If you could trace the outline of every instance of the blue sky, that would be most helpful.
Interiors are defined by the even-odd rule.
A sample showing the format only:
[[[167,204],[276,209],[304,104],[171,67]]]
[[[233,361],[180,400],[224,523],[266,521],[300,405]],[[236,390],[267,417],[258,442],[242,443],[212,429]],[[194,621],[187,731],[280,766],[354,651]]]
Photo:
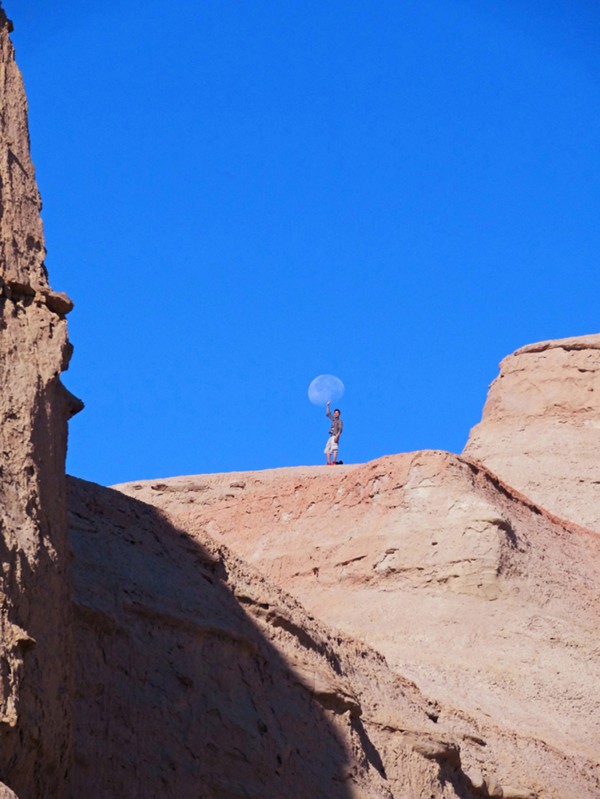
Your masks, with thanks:
[[[421,448],[461,450],[480,413],[500,358],[532,341],[598,332],[600,164],[600,6],[591,2],[445,0],[292,2],[253,0],[115,0],[109,4],[3,1],[15,24],[14,41],[29,98],[32,151],[42,197],[51,284],[76,301],[68,323],[75,353],[64,382],[87,406],[70,424],[68,472],[104,484],[151,477],[320,463],[328,427],[322,410],[307,402],[307,384],[320,373],[334,373],[344,380],[342,458],[348,463]]]

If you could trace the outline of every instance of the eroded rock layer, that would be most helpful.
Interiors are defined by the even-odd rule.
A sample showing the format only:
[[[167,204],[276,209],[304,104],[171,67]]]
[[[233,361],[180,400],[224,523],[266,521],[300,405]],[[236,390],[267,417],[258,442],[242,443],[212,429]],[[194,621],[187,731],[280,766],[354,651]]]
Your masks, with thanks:
[[[527,345],[505,358],[500,365],[500,373],[491,386],[481,422],[472,429],[464,454],[480,461],[506,481],[557,515],[600,532],[600,472],[598,454],[600,450],[600,334]]]
[[[65,774],[70,764],[71,735],[70,708],[71,683],[70,602],[67,572],[65,460],[67,418],[76,406],[59,381],[59,374],[66,368],[70,354],[64,315],[72,306],[67,297],[49,290],[44,260],[45,252],[38,191],[29,151],[26,99],[9,36],[12,26],[0,7],[0,448],[2,456],[0,486],[0,542],[3,566],[0,583],[0,777],[23,799],[63,796]]]
[[[478,790],[461,765],[460,747],[479,730],[464,720],[464,732],[451,735],[437,720],[439,710],[409,681],[390,671],[384,659],[366,646],[340,634],[332,634],[290,598],[208,536],[190,536],[150,505],[108,489],[75,480],[71,481],[71,537],[74,554],[77,671],[76,748],[70,795],[104,797],[146,796],[185,799],[229,797],[304,799],[428,799],[473,798],[482,795],[483,778],[477,770]]]
[[[462,742],[463,762],[496,778],[505,788],[538,791],[540,796],[593,798],[600,793],[597,753],[600,736],[600,668],[597,656],[600,609],[597,588],[600,578],[600,537],[574,525],[566,525],[506,485],[480,465],[447,453],[423,452],[389,457],[358,466],[303,468],[179,478],[120,486],[125,493],[161,508],[178,527],[201,537],[208,532],[300,600],[314,616],[383,652],[393,670],[414,680],[439,706],[439,721],[447,731],[486,740],[484,764],[476,745]]]

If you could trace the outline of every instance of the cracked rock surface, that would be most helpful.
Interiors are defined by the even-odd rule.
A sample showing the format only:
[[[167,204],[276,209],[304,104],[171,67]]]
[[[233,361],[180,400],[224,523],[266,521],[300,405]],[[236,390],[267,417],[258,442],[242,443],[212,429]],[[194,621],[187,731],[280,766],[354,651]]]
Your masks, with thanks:
[[[0,502],[0,545],[2,549],[2,571],[0,578],[0,779],[6,783],[2,796],[37,797],[64,797],[64,776],[71,764],[71,707],[72,683],[70,597],[66,527],[66,486],[64,470],[68,418],[78,405],[60,383],[60,374],[66,368],[71,353],[64,316],[71,307],[69,299],[50,290],[44,263],[45,251],[39,197],[29,150],[26,98],[9,35],[13,27],[0,6],[0,441],[1,457]]]
[[[427,451],[391,456],[365,464],[336,467],[306,467],[128,483],[118,487],[123,493],[159,507],[175,525],[200,539],[209,534],[300,600],[313,616],[382,652],[393,672],[411,680],[437,707],[435,714],[439,728],[460,738],[463,765],[519,792],[561,797],[595,797],[600,790],[597,753],[600,736],[600,666],[597,658],[600,611],[597,588],[600,578],[600,536],[574,524],[565,523],[506,484],[480,464],[448,453]]]
[[[109,489],[70,479],[70,529],[74,554],[76,671],[75,762],[69,794],[82,797],[92,784],[97,796],[225,797],[352,798],[432,797],[473,799],[479,795],[461,762],[460,748],[464,735],[453,735],[434,721],[431,704],[412,683],[390,669],[381,655],[349,636],[332,632],[294,600],[209,536],[191,535],[149,504]]]
[[[472,429],[464,454],[483,463],[503,479],[555,514],[600,532],[600,469],[598,463],[600,448],[600,334],[529,344],[501,361],[499,374],[491,386],[480,423]]]

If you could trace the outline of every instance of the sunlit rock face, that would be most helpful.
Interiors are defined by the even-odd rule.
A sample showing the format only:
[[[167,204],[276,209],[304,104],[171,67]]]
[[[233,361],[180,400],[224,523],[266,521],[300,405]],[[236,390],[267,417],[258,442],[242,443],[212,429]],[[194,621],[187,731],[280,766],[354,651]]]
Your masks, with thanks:
[[[208,535],[192,535],[149,504],[111,490],[73,479],[70,485],[71,539],[74,553],[76,682],[75,766],[71,776],[70,795],[118,797],[274,797],[340,799],[391,799],[395,797],[435,797],[441,799],[473,799],[480,795],[468,773],[468,758],[461,762],[461,748],[472,723],[465,719],[456,735],[437,719],[440,711],[412,683],[390,669],[383,658],[366,645],[327,628],[286,595]],[[496,765],[487,758],[485,764],[493,771]]]
[[[600,450],[600,334],[544,342],[523,347],[502,361],[499,374],[491,386],[481,421],[471,432],[464,454],[480,461],[506,481],[555,514],[600,532],[600,472],[598,454]]]
[[[66,368],[70,353],[64,316],[72,305],[66,296],[50,290],[44,263],[45,251],[38,192],[29,147],[26,99],[9,36],[12,26],[0,7],[0,407],[1,419],[0,527],[3,567],[0,582],[0,632],[2,652],[0,663],[0,777],[22,798],[64,796],[64,778],[70,764],[71,738],[70,702],[71,676],[70,596],[67,569],[65,457],[67,421],[77,404],[60,383],[59,374]]]
[[[302,602],[313,616],[381,651],[394,672],[414,681],[434,704],[438,728],[460,740],[463,767],[471,774],[479,772],[503,785],[504,795],[525,795],[537,788],[555,797],[595,797],[600,789],[596,747],[600,736],[600,669],[597,656],[600,604],[596,588],[600,579],[600,537],[572,525],[562,523],[476,462],[444,452],[419,452],[383,458],[368,464],[335,468],[305,467],[257,472],[194,476],[120,485],[125,494],[162,509],[177,527],[200,539],[207,535],[224,544]]]

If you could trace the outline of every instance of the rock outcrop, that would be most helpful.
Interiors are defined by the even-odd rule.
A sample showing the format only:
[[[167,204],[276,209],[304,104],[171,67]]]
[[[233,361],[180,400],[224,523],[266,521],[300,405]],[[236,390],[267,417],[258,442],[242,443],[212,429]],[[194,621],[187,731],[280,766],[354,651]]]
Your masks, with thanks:
[[[600,433],[600,335],[529,346],[506,359],[463,457],[437,452],[408,453],[354,466],[312,467],[129,483],[114,490],[72,479],[67,486],[64,470],[68,418],[82,406],[59,382],[71,356],[65,318],[73,303],[48,285],[39,198],[29,151],[26,101],[9,36],[11,26],[0,5],[0,483],[0,798],[106,797],[340,799],[596,799],[600,796],[599,533],[600,505],[596,459]]]
[[[600,537],[574,525],[565,524],[505,484],[479,464],[444,452],[421,452],[384,458],[368,464],[330,469],[318,467],[178,478],[119,486],[120,491],[163,509],[175,525],[200,537],[208,533],[298,598],[314,616],[370,645],[383,654],[395,672],[413,680],[437,705],[438,724],[450,735],[462,735],[461,749],[464,766],[491,775],[502,785],[540,792],[540,796],[591,798],[600,794],[597,754],[600,737],[600,667],[597,656],[600,621]],[[481,747],[477,740],[486,740],[483,761]]]
[[[523,347],[501,361],[499,375],[491,385],[481,422],[472,429],[464,454],[483,463],[503,479],[555,514],[600,532],[600,471],[598,455],[600,451],[600,334],[543,342]]]
[[[147,503],[81,481],[71,480],[71,537],[74,555],[77,673],[75,761],[69,795],[84,796],[93,787],[95,797],[157,796],[178,799],[237,797],[301,799],[414,799],[424,797],[473,799],[487,794],[476,788],[461,766],[460,748],[469,731],[451,736],[437,720],[438,711],[411,682],[391,671],[383,658],[364,644],[330,632],[291,599],[207,535],[190,536]]]
[[[12,26],[0,7],[0,414],[0,447],[2,455],[0,487],[0,545],[2,549],[2,573],[0,582],[0,777],[22,798],[63,797],[64,777],[70,765],[71,739],[71,652],[69,584],[67,566],[65,457],[67,420],[77,404],[60,383],[59,375],[67,366],[70,352],[64,316],[71,306],[69,299],[49,289],[44,261],[45,253],[38,192],[29,151],[26,99],[9,36]]]

